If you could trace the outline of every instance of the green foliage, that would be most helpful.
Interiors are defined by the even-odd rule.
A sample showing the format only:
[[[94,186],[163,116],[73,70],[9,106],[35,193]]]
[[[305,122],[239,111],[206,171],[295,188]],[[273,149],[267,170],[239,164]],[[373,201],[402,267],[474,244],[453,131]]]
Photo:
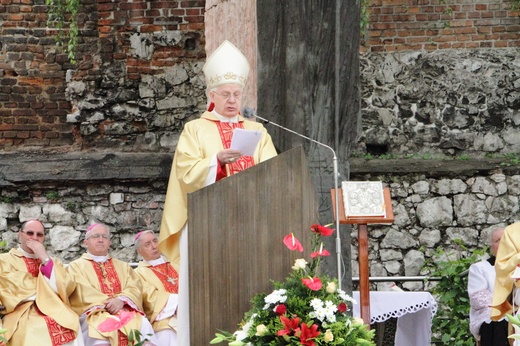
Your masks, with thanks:
[[[326,276],[317,277],[321,257],[325,251],[322,247],[321,236],[330,236],[333,231],[325,227],[317,225],[312,225],[312,252],[319,255],[313,257],[309,264],[303,259],[296,259],[292,273],[282,282],[273,282],[274,289],[270,294],[260,293],[252,298],[252,308],[246,313],[236,332],[219,331],[210,343],[215,344],[226,342],[231,346],[257,345],[268,346],[290,345],[294,346],[316,344],[316,345],[373,346],[374,330],[368,330],[362,319],[349,317],[347,311],[347,304],[351,304],[353,300],[343,291],[337,288],[338,284],[336,279],[332,279]],[[284,240],[284,244],[291,250],[297,250],[301,245],[291,233]]]
[[[516,165],[520,164],[520,155],[515,153],[507,153],[509,154],[504,154],[504,158],[509,161],[505,162],[503,162],[502,161],[501,166],[507,166]]]
[[[365,35],[368,29],[369,23],[369,13],[368,9],[370,5],[370,0],[362,0],[361,3],[361,7],[360,12],[361,10],[360,17],[360,35],[363,36]]]
[[[56,41],[59,46],[64,46],[70,62],[75,63],[76,61],[76,49],[78,42],[78,38],[79,32],[77,20],[77,15],[80,4],[80,0],[46,0],[46,5],[49,7],[47,25],[51,28],[55,28],[59,31],[56,37],[55,36]]]
[[[45,196],[47,199],[48,200],[52,202],[52,201],[56,201],[60,199],[61,197],[59,193],[60,192],[54,191],[50,191],[46,193]]]
[[[445,345],[456,346],[474,346],[474,339],[470,333],[469,326],[469,311],[470,307],[469,298],[467,292],[467,271],[472,263],[478,262],[485,253],[487,249],[476,250],[471,254],[461,241],[455,241],[456,244],[463,255],[456,258],[450,258],[449,254],[439,248],[436,252],[436,257],[442,260],[436,262],[430,261],[426,263],[423,269],[430,271],[430,277],[440,277],[440,281],[430,291],[435,296],[438,303],[438,310],[433,320],[432,335],[432,341]]]
[[[0,253],[3,253],[8,252],[7,246],[7,242],[5,241],[0,241]]]

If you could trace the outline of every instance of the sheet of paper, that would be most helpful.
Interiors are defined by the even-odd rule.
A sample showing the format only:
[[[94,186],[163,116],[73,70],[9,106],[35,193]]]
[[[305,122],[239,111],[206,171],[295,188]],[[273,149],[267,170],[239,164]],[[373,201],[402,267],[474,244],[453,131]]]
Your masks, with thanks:
[[[261,131],[253,130],[247,130],[239,128],[235,128],[232,139],[230,148],[233,149],[238,150],[245,156],[253,156],[258,143],[261,137]]]

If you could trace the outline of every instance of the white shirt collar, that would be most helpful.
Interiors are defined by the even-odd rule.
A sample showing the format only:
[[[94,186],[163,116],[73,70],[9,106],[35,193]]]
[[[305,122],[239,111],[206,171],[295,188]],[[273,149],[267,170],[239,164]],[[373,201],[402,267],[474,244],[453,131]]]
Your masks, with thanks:
[[[147,261],[146,262],[152,266],[156,266],[161,264],[166,263],[166,262],[163,256],[161,255],[158,259]]]
[[[212,110],[212,113],[220,120],[218,121],[224,122],[237,123],[238,121],[238,115],[235,116],[231,118],[227,117],[225,117],[221,115],[214,110]]]
[[[97,263],[103,263],[107,261],[110,257],[108,255],[102,256],[97,256],[90,254],[92,253],[87,252],[87,253],[91,258],[91,259]]]

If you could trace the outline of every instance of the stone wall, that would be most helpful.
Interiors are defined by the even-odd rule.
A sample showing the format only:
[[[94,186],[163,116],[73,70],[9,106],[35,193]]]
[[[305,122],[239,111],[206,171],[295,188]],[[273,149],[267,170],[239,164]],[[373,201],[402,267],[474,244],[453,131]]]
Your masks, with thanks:
[[[368,7],[368,24],[365,34],[365,42],[362,49],[366,51],[375,52],[413,51],[447,49],[520,47],[520,10],[514,8],[512,1],[493,0],[461,1],[448,1],[426,0],[417,1],[395,0],[371,0],[365,2]]]
[[[520,152],[520,57],[517,49],[481,49],[477,50],[447,50],[431,52],[423,51],[401,53],[363,54],[361,59],[362,69],[362,107],[363,129],[358,153],[378,155],[425,156],[436,158],[465,155],[479,156]]]
[[[17,154],[4,156],[0,164],[0,239],[8,243],[7,248],[16,246],[19,227],[22,222],[31,218],[38,218],[44,221],[48,235],[46,244],[51,252],[67,262],[79,256],[84,250],[82,246],[83,234],[90,223],[95,221],[110,224],[112,231],[111,252],[115,257],[132,262],[137,259],[132,243],[133,236],[139,231],[145,229],[157,230],[160,224],[171,158],[171,154],[151,153],[145,160],[132,154],[98,154],[92,157],[81,154],[63,154],[58,158],[64,163],[57,166],[52,159],[44,160],[38,155]],[[436,260],[435,250],[439,248],[459,256],[463,252],[454,242],[459,238],[469,251],[486,246],[489,232],[495,226],[509,224],[520,219],[519,199],[520,195],[520,164],[504,165],[504,161],[499,159],[474,160],[469,162],[453,160],[441,162],[432,160],[409,159],[377,160],[351,159],[352,180],[380,180],[390,187],[395,221],[391,226],[369,226],[369,255],[371,276],[412,276],[429,274],[420,270],[425,261]],[[352,267],[354,276],[358,275],[356,231],[352,231]],[[423,282],[411,282],[401,285],[408,289],[423,289]],[[33,168],[32,173],[27,170],[28,165]]]
[[[426,261],[446,260],[447,257],[439,258],[436,254],[436,249],[443,249],[453,259],[475,249],[480,249],[489,245],[489,233],[495,227],[504,226],[520,220],[520,165],[510,166],[501,165],[498,161],[473,163],[477,170],[464,169],[465,163],[452,161],[440,166],[418,160],[381,160],[371,163],[371,167],[362,167],[367,162],[357,158],[353,163],[356,171],[352,175],[353,180],[380,180],[390,187],[395,221],[391,226],[369,226],[369,259],[371,276],[409,276],[428,275],[428,271],[420,271]],[[408,282],[401,285],[407,289],[416,290],[423,289],[423,282]],[[357,257],[357,244],[355,240],[351,248],[353,260]],[[358,262],[354,260],[352,266],[354,277],[358,272]],[[398,173],[399,168],[406,165],[410,167]],[[456,244],[456,240],[461,241],[466,250]],[[357,238],[356,231],[352,230],[352,240]]]
[[[109,147],[118,150],[172,150],[172,138],[164,133],[180,129],[179,120],[198,113],[198,109],[206,107],[200,66],[205,57],[204,20],[204,1],[155,1],[137,0],[132,2],[83,0],[77,17],[80,31],[76,65],[71,64],[66,55],[55,43],[56,30],[47,28],[47,7],[44,0],[15,1],[5,0],[0,7],[0,150],[12,150],[61,147],[65,150],[102,149]]]

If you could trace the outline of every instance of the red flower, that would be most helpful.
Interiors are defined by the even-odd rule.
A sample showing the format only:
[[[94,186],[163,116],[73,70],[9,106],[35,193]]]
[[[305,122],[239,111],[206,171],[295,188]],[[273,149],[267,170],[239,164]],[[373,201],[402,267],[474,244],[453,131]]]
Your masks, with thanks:
[[[303,322],[301,326],[301,330],[300,339],[301,345],[311,346],[315,346],[316,344],[314,340],[314,338],[315,338],[321,334],[318,330],[317,332],[318,326],[319,325],[313,324],[310,328],[304,323]]]
[[[314,258],[318,256],[322,256],[323,257],[328,256],[331,254],[325,249],[323,249],[323,242],[320,247],[319,251],[311,253],[311,258]]]
[[[287,308],[284,304],[280,304],[276,306],[274,310],[277,315],[284,315],[286,313],[287,309]]]
[[[305,286],[314,291],[320,290],[322,286],[322,283],[320,278],[302,278],[302,281]]]
[[[283,241],[287,248],[291,250],[297,250],[301,252],[303,252],[303,247],[299,241],[295,238],[293,233],[292,233],[285,236]]]
[[[123,327],[127,324],[134,318],[135,312],[131,312],[123,310],[119,310],[121,311],[116,315],[112,315],[108,316],[105,320],[98,325],[97,329],[101,332],[111,332],[119,329]]]
[[[300,318],[298,317],[291,319],[288,318],[284,316],[280,316],[280,319],[283,325],[284,325],[284,329],[278,331],[277,334],[279,336],[287,335],[291,335],[291,333],[298,333],[300,330],[299,326]]]
[[[348,309],[346,304],[343,302],[339,304],[337,308],[340,313],[344,313]]]
[[[314,252],[310,254],[311,258],[314,258],[318,256],[324,256],[322,257],[328,256],[331,254],[325,249],[320,252]]]
[[[311,226],[311,231],[315,232],[313,233],[318,233],[323,236],[329,236],[333,234],[334,230],[324,226],[317,224],[315,224]]]

